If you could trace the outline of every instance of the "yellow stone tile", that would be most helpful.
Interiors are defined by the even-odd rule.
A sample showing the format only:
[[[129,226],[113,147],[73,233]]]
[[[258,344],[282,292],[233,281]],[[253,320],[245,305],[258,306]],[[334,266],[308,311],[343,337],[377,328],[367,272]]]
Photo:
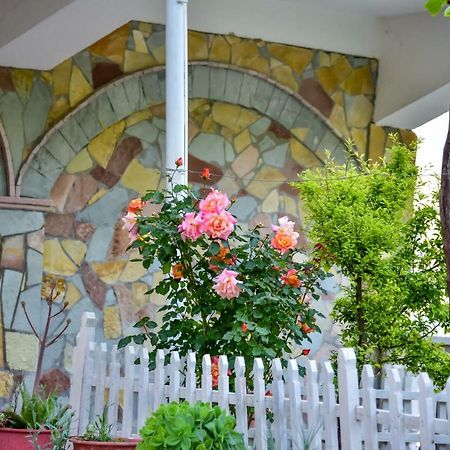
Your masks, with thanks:
[[[132,288],[132,298],[133,304],[136,312],[148,304],[149,300],[149,294],[145,293],[150,290],[146,283],[140,283],[133,283]]]
[[[49,85],[52,85],[53,79],[53,75],[51,71],[42,71],[40,74],[41,79],[46,83]]]
[[[152,67],[155,62],[151,55],[132,51],[130,50],[125,50],[124,63],[124,72],[127,73],[134,72],[145,68]]]
[[[305,168],[317,167],[322,165],[320,161],[311,150],[310,150],[300,142],[294,139],[291,139],[289,144],[291,156],[296,163]]]
[[[402,142],[406,144],[406,145],[410,145],[416,142],[417,142],[417,135],[411,130],[405,129],[401,129],[399,130]]]
[[[386,135],[385,130],[381,127],[371,123],[370,130],[370,134],[368,154],[368,158],[373,162],[378,162],[384,155],[385,151],[385,147]]]
[[[254,111],[240,107],[242,106],[225,103],[217,102],[213,104],[212,112],[212,116],[215,122],[227,127],[235,133],[239,133],[253,123],[260,117],[259,114]]]
[[[280,210],[280,199],[279,194],[277,189],[273,189],[269,194],[264,200],[262,206],[262,212],[267,213],[274,213]]]
[[[342,92],[343,91],[335,91],[331,96],[331,97],[335,104],[339,104],[338,105],[343,107],[344,105],[344,96]]]
[[[208,54],[207,35],[199,32],[189,31],[188,36],[188,50],[189,60],[204,60],[208,59]]]
[[[5,340],[6,358],[9,368],[13,370],[21,370],[29,372],[34,372],[36,368],[38,348],[38,339],[32,334],[9,331],[5,331]]]
[[[70,239],[66,239],[62,241],[62,246],[65,251],[75,264],[79,266],[83,260],[85,255],[87,251],[87,247],[85,243],[81,241],[77,240]]]
[[[234,147],[238,153],[239,153],[247,147],[247,146],[251,144],[251,137],[249,132],[248,129],[246,129],[234,138]]]
[[[13,375],[11,372],[7,371],[1,371],[0,374],[0,397],[3,398],[9,398],[10,395],[13,387],[14,387],[14,382]]]
[[[91,51],[96,55],[105,57],[119,64],[122,64],[124,55],[124,51],[126,47],[129,35],[129,24],[126,24],[111,33],[95,43],[90,47]]]
[[[241,37],[240,39],[239,37],[234,35],[234,33],[232,33],[228,35],[225,35],[225,38],[230,45],[231,45],[242,42],[241,41]]]
[[[54,68],[53,73],[53,92],[54,96],[68,95],[69,91],[69,87],[72,65],[72,59],[68,59],[63,62],[59,64]]]
[[[283,183],[286,178],[284,174],[279,170],[273,167],[267,166],[263,166],[257,173],[246,189],[250,194],[260,199],[265,199],[273,189]]]
[[[204,105],[208,103],[208,100],[204,99],[190,99],[188,104],[189,112],[192,112]]]
[[[69,163],[65,169],[67,172],[72,174],[84,171],[89,169],[93,166],[93,162],[88,153],[87,148],[83,148]]]
[[[154,116],[157,117],[161,118],[165,120],[166,114],[166,107],[165,103],[160,103],[160,104],[153,106],[151,109]]]
[[[116,260],[118,261],[96,262],[91,263],[92,268],[99,278],[104,282],[108,284],[112,284],[116,283],[126,264],[126,261],[122,260]]]
[[[82,294],[81,293],[74,283],[70,282],[68,282],[65,294],[64,301],[68,303],[68,307],[69,309],[75,304],[82,298]]]
[[[166,53],[165,48],[166,47],[162,46],[157,48],[152,48],[151,51],[152,54],[157,63],[162,65],[165,64]]]
[[[152,118],[153,114],[151,109],[149,108],[134,113],[125,120],[126,127],[129,127],[144,120],[146,120]]]
[[[104,335],[105,339],[116,339],[120,337],[122,333],[119,308],[118,306],[104,306]]]
[[[139,22],[138,29],[139,27],[139,30],[148,35],[152,34],[153,29],[152,24],[149,23]]]
[[[366,157],[367,137],[367,129],[352,128],[351,131],[351,136],[354,143],[357,151],[361,156]]]
[[[91,141],[88,145],[88,153],[105,169],[113,153],[118,140],[125,128],[125,123],[123,120],[108,128],[91,140]]]
[[[188,138],[189,144],[190,144],[199,131],[199,129],[197,125],[194,120],[190,117],[189,116],[188,123]]]
[[[212,133],[210,134],[216,133],[217,129],[217,126],[211,116],[209,116],[204,119],[204,120],[201,127],[201,130],[206,133]]]
[[[347,126],[346,117],[345,112],[343,107],[337,104],[335,104],[333,108],[332,112],[329,118],[330,123],[335,130],[340,132],[345,138],[350,138],[350,133]]]
[[[60,242],[56,239],[45,240],[44,246],[43,265],[43,270],[48,273],[65,276],[69,276],[74,275],[77,271],[77,267],[62,249]]]
[[[264,74],[269,74],[269,61],[263,57],[261,55],[255,41],[251,40],[245,40],[237,42],[232,45],[232,55],[231,60],[232,64],[243,67],[251,69]]]
[[[217,35],[212,35],[211,40],[211,46],[209,54],[209,60],[213,61],[225,63],[230,63],[231,50],[229,44],[223,36]]]
[[[298,200],[288,196],[282,196],[281,199],[280,203],[283,205],[283,209],[286,213],[291,215],[295,217],[298,216]]]
[[[90,95],[93,90],[91,86],[78,67],[74,65],[72,71],[70,82],[69,95],[70,106],[75,106]]]
[[[372,74],[368,66],[362,66],[354,69],[350,74],[341,84],[342,89],[348,94],[353,95],[370,95],[374,94],[375,90],[373,81]]]
[[[49,113],[48,120],[48,125],[53,124],[60,120],[66,115],[70,108],[68,100],[66,96],[61,96],[55,100],[52,105]]]
[[[294,128],[290,130],[292,134],[300,140],[303,141],[306,137],[309,131],[309,128]]]
[[[361,95],[353,97],[352,102],[348,110],[346,110],[347,123],[349,127],[362,128],[367,127],[373,118],[373,105],[364,95]]]
[[[279,66],[283,65],[283,63],[272,57],[270,59],[270,68],[272,69]]]
[[[109,192],[109,190],[105,188],[101,188],[88,200],[87,204],[91,205],[95,203],[99,200],[105,195]]]
[[[226,127],[222,127],[220,133],[228,142],[232,143],[235,135],[235,133],[233,133],[233,131]]]
[[[294,70],[296,74],[301,74],[304,70],[311,62],[314,54],[312,50],[285,45],[272,43],[267,45],[267,48],[272,55],[279,60],[283,62],[289,66]]]
[[[271,74],[273,79],[290,88],[292,91],[296,92],[298,88],[298,84],[293,74],[292,70],[289,66],[285,65],[280,65],[272,69]]]
[[[318,53],[318,61],[320,66],[330,66],[331,64],[331,59],[330,54],[320,50]]]
[[[144,276],[148,272],[143,266],[141,262],[129,261],[126,265],[120,277],[120,281],[125,282],[132,282],[136,281]],[[131,256],[130,259],[134,259]]]
[[[121,182],[124,187],[134,190],[139,194],[143,194],[148,190],[152,190],[157,189],[161,175],[158,169],[144,167],[139,161],[135,159],[129,165],[121,178]]]
[[[135,46],[135,51],[138,52],[148,54],[148,49],[142,32],[138,30],[133,30],[133,38]]]
[[[28,100],[30,95],[34,79],[35,74],[36,72],[32,70],[22,69],[13,69],[11,73],[12,78],[15,89],[20,98],[24,101]]]
[[[342,75],[336,72],[335,67],[329,67],[325,66],[323,67],[319,67],[316,71],[316,76],[319,82],[327,93],[333,93],[339,84],[341,80]]]

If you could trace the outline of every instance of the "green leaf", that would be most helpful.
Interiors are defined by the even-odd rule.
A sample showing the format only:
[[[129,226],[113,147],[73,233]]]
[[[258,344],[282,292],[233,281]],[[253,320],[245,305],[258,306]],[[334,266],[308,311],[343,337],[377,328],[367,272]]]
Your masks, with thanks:
[[[446,0],[427,0],[424,6],[428,10],[430,14],[435,15],[439,14],[446,2]]]
[[[132,336],[127,336],[125,337],[120,339],[118,343],[117,348],[120,349],[125,347],[130,344],[132,340]]]
[[[220,245],[216,242],[212,242],[208,250],[207,255],[212,256],[213,256],[217,255],[220,251]]]
[[[447,6],[447,7],[444,12],[444,16],[446,17],[450,17],[450,6]]]
[[[134,335],[133,338],[134,343],[141,345],[145,342],[146,338],[144,334],[140,334],[138,335]]]

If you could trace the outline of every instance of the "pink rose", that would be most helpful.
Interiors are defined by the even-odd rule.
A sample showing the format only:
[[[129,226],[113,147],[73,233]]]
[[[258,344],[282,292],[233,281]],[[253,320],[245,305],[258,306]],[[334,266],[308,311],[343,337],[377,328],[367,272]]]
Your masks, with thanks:
[[[226,194],[223,193],[217,190],[212,189],[211,191],[205,199],[201,200],[199,204],[199,208],[200,212],[205,213],[219,213],[229,207],[231,203]]]
[[[289,221],[288,217],[284,216],[278,220],[280,226],[272,225],[272,230],[275,232],[279,231],[284,232],[293,232],[294,230],[295,223],[293,221]]]
[[[214,278],[215,285],[212,287],[215,291],[220,297],[229,299],[234,298],[239,296],[240,292],[240,287],[238,286],[238,282],[236,278],[239,274],[236,272],[231,270],[225,269],[221,274]]]
[[[279,251],[282,255],[287,251],[296,247],[299,234],[293,231],[295,223],[291,221],[286,216],[279,219],[279,226],[272,225],[272,230],[276,232],[275,236],[272,238],[271,243],[272,247]]]
[[[214,239],[217,238],[226,240],[233,231],[234,229],[234,225],[237,221],[232,214],[227,211],[223,210],[218,213],[210,213],[202,214],[203,218],[203,223],[202,230],[210,237]]]
[[[130,244],[131,243],[137,239],[138,235],[137,216],[136,214],[132,212],[128,212],[122,219],[123,223],[124,221],[123,229],[127,229],[130,240]]]
[[[181,223],[178,227],[178,231],[181,233],[181,237],[184,242],[188,238],[194,241],[202,234],[201,227],[202,229],[202,219],[201,215],[197,215],[193,212],[189,212],[191,213],[186,213]]]

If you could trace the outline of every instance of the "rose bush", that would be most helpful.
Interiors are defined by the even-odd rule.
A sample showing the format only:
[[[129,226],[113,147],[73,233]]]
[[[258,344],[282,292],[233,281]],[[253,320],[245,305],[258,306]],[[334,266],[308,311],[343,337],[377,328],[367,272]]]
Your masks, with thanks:
[[[142,332],[120,339],[119,348],[132,342],[140,344],[147,340],[151,342],[150,369],[154,369],[156,349],[175,350],[184,356],[190,350],[197,352],[198,356],[227,354],[232,369],[235,357],[242,354],[250,371],[253,358],[259,357],[266,361],[290,352],[293,344],[304,345],[312,331],[321,332],[316,322],[317,311],[311,306],[311,299],[318,300],[321,289],[319,281],[328,275],[320,269],[316,260],[310,261],[296,248],[299,235],[294,229],[295,224],[286,217],[279,218],[277,225],[273,225],[271,234],[264,234],[261,224],[243,233],[229,210],[233,202],[223,193],[212,188],[204,199],[198,190],[182,185],[172,186],[172,176],[167,179],[172,189],[149,192],[140,199],[131,202],[124,221],[131,240],[130,248],[138,248],[143,266],[148,269],[157,259],[165,276],[151,291],[166,296],[167,304],[159,309],[163,314],[161,328],[156,332],[157,324],[148,317],[142,318],[136,325]],[[147,216],[142,213],[147,202],[159,205],[159,212]],[[300,354],[309,354],[308,348],[300,348]]]

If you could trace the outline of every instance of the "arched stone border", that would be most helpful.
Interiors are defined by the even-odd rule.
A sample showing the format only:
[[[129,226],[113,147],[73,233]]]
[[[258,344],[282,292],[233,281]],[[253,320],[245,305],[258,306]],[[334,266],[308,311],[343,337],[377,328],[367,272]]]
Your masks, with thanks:
[[[33,190],[27,191],[26,179],[33,179],[33,186],[39,185],[41,198],[47,198],[56,180],[70,160],[96,136],[103,130],[134,113],[165,101],[165,66],[158,66],[138,72],[118,80],[102,88],[87,99],[45,134],[42,140],[33,150],[19,172],[16,185],[16,194],[31,197],[37,195]],[[339,162],[344,156],[342,136],[330,126],[327,119],[302,99],[300,95],[277,82],[256,72],[235,66],[206,62],[190,63],[189,98],[203,98],[230,103],[253,109],[279,123],[289,131],[305,128],[311,128],[302,142],[322,160],[324,150],[328,149]]]
[[[13,166],[9,143],[6,134],[3,124],[0,119],[0,153],[2,157],[4,166],[6,185],[6,195],[10,197],[14,197],[15,195],[14,171]]]

